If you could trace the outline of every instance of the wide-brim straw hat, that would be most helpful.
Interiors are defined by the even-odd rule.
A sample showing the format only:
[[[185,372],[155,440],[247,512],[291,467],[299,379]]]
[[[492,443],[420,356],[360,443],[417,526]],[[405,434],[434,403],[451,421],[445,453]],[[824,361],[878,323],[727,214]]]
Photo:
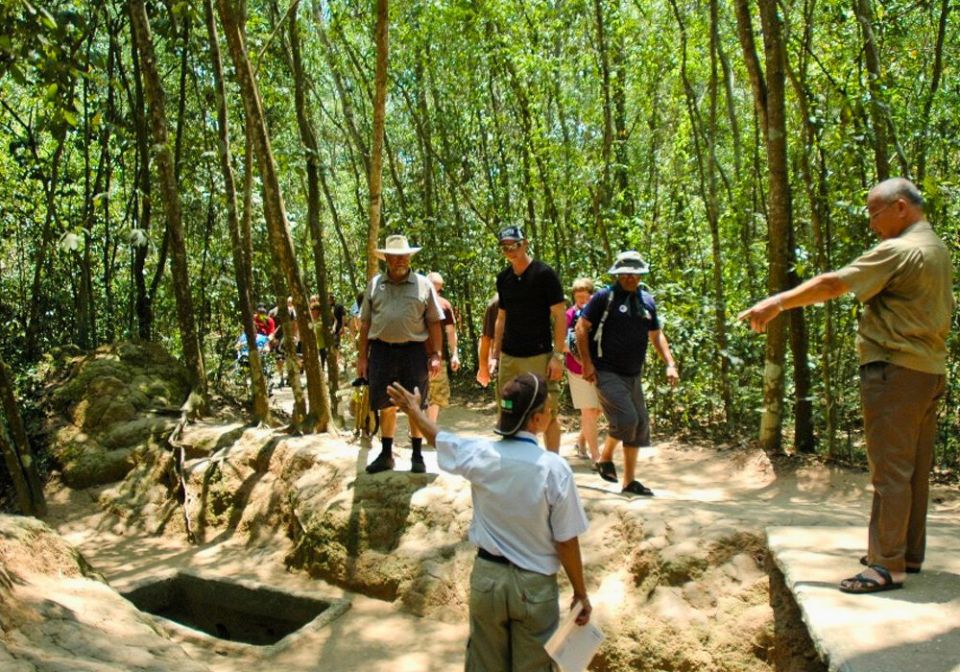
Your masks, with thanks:
[[[406,237],[402,235],[390,235],[386,237],[384,247],[375,250],[375,254],[379,259],[383,259],[388,255],[413,255],[420,251],[422,247],[411,247]]]
[[[649,273],[649,265],[644,261],[639,253],[631,250],[620,253],[616,258],[612,266],[608,269],[607,273],[612,275],[627,274],[635,274],[640,275]]]

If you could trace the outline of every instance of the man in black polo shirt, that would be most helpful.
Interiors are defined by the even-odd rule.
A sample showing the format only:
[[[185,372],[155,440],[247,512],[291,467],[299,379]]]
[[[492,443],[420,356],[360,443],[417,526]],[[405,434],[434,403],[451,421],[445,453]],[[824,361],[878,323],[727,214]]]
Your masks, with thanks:
[[[563,371],[566,326],[564,290],[553,268],[529,255],[527,240],[519,226],[507,226],[498,233],[500,250],[510,264],[497,277],[496,283],[499,300],[495,335],[491,359],[498,360],[498,389],[517,376],[524,373],[535,373],[547,380],[551,421],[544,433],[546,448],[558,454],[560,441],[560,427],[557,421],[557,403]]]
[[[650,445],[650,425],[641,382],[641,377],[648,341],[667,365],[666,374],[670,385],[677,385],[679,378],[669,345],[660,325],[653,296],[639,288],[641,275],[648,272],[648,266],[636,251],[620,253],[608,273],[617,277],[614,285],[595,294],[582,312],[575,329],[578,349],[581,356],[584,379],[596,383],[601,405],[610,425],[598,469],[603,480],[618,482],[612,453],[622,440],[624,449],[624,465],[623,494],[652,496],[653,492],[634,478],[639,447]]]

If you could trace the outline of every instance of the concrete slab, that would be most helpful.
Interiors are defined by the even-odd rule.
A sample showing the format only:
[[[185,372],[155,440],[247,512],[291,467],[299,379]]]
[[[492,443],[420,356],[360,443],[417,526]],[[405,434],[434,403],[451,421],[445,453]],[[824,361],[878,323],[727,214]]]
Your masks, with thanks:
[[[866,530],[862,527],[768,527],[767,532],[769,550],[797,603],[814,644],[830,672],[960,672],[960,530],[955,526],[932,523],[928,528],[927,558],[921,574],[909,576],[903,589],[868,595],[847,595],[836,589],[839,581],[860,572],[859,557],[865,552]]]

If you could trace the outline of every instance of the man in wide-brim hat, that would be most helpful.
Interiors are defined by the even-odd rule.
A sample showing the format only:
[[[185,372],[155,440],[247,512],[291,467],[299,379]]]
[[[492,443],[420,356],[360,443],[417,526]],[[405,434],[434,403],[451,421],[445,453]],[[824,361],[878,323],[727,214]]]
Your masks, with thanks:
[[[608,272],[617,280],[611,287],[597,292],[583,310],[575,328],[578,350],[582,358],[583,379],[596,383],[601,406],[609,422],[609,429],[598,467],[601,478],[611,482],[618,482],[613,456],[616,446],[622,441],[624,450],[623,494],[652,496],[653,492],[634,477],[639,447],[650,445],[650,424],[641,381],[648,342],[652,342],[654,349],[667,366],[666,373],[669,383],[674,386],[680,381],[668,342],[662,330],[653,296],[640,288],[640,276],[649,272],[649,267],[637,251],[627,251],[619,254]]]
[[[387,394],[387,386],[396,381],[408,389],[419,388],[424,405],[428,400],[429,379],[438,375],[440,364],[441,322],[443,315],[433,286],[426,277],[410,270],[410,259],[422,248],[410,246],[404,235],[391,235],[386,238],[384,247],[376,249],[376,255],[387,263],[387,273],[372,278],[364,294],[360,317],[358,377],[370,379],[370,408],[380,412],[381,454],[365,469],[370,474],[393,469],[395,464],[392,450],[396,426],[396,411]],[[412,473],[422,473],[426,471],[422,453],[422,436],[414,424],[410,428],[412,453],[411,468]]]
[[[375,249],[375,254],[378,259],[385,260],[389,257],[407,257],[407,263],[410,257],[418,252],[423,248],[410,246],[406,237],[402,235],[390,235],[386,238],[384,247]]]

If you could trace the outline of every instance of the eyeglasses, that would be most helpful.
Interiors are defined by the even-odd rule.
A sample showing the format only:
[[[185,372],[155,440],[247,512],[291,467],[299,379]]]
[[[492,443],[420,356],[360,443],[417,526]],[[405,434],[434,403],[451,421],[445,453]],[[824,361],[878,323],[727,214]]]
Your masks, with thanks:
[[[521,248],[523,243],[522,241],[518,241],[513,243],[501,243],[499,247],[502,253],[508,253],[513,252]]]
[[[871,212],[868,208],[866,214],[870,221],[875,220],[882,212],[886,210],[897,202],[897,200],[894,200],[887,203],[880,208]]]

